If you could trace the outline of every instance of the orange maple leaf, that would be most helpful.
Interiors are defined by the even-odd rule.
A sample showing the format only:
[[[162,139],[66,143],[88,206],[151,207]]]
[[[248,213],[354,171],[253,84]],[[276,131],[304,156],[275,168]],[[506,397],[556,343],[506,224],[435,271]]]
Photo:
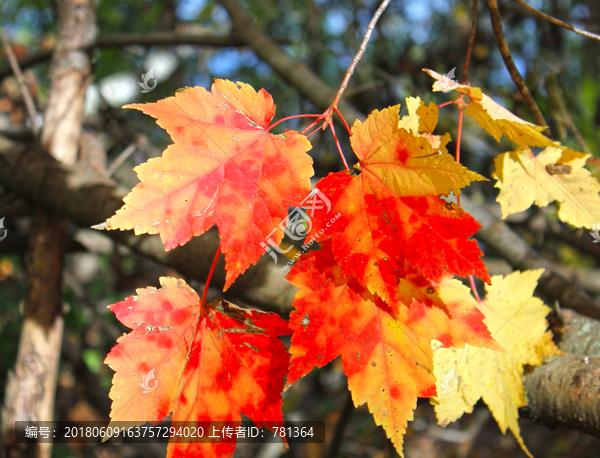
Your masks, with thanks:
[[[188,88],[172,97],[153,103],[128,105],[124,108],[135,108],[157,119],[157,124],[166,130],[174,141],[159,158],[155,158],[135,168],[141,182],[124,199],[125,205],[101,227],[108,229],[134,229],[136,234],[159,234],[167,250],[183,245],[194,236],[200,236],[216,223],[221,237],[221,249],[225,255],[227,272],[225,290],[252,264],[256,263],[265,250],[261,245],[275,228],[271,240],[279,245],[284,233],[277,225],[288,215],[288,206],[297,206],[311,192],[312,160],[306,152],[312,147],[306,137],[292,130],[276,136],[267,130],[276,110],[271,97],[265,90],[256,91],[247,84],[216,79],[211,92],[200,87]]]
[[[446,346],[461,347],[467,344],[498,349],[483,321],[484,317],[466,287],[447,276],[437,287],[441,297],[446,298],[444,306],[424,304],[414,299],[409,307],[391,307],[372,294],[354,278],[348,279],[344,277],[331,251],[331,242],[324,242],[322,250],[309,253],[296,263],[286,278],[300,289],[293,303],[295,310],[290,317],[292,336],[289,384],[311,371],[315,366],[322,367],[340,354],[355,406],[367,402],[377,424],[382,426],[400,453],[407,422],[412,419],[418,397],[430,397],[436,394],[431,340],[436,338]]]
[[[133,330],[120,338],[104,362],[116,371],[110,394],[112,401],[111,422],[130,421],[140,425],[148,421],[157,422],[171,414],[172,421],[241,421],[241,414],[248,416],[259,426],[282,422],[281,395],[289,359],[286,349],[277,336],[289,334],[288,324],[274,314],[242,309],[221,299],[203,306],[196,292],[181,280],[164,276],[161,280],[162,289],[148,288],[137,290],[137,296],[132,296],[109,307],[120,321]],[[168,458],[183,456],[230,457],[235,449],[234,443],[186,443],[170,442],[167,454]],[[155,380],[148,382],[146,376],[151,370]]]

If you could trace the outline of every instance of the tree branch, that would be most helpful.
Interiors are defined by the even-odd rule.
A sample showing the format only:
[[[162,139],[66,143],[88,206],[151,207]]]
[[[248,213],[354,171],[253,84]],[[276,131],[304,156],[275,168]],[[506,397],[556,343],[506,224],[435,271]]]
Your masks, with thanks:
[[[588,318],[570,310],[563,310],[560,315],[562,326],[560,333],[559,348],[568,353],[543,366],[539,367],[526,376],[524,384],[528,405],[518,410],[520,416],[553,427],[567,426],[600,437],[600,398],[598,394],[600,375],[600,322]]]
[[[475,38],[476,30],[477,17],[478,5],[478,0],[473,0],[472,11],[472,19],[471,30],[467,46],[467,51],[465,60],[465,64],[462,76],[462,85],[467,84],[468,69],[470,61]]]
[[[569,310],[561,312],[561,319],[563,323],[562,334],[559,346],[566,354],[545,365],[538,368],[526,377],[524,384],[527,395],[528,405],[518,411],[521,416],[552,427],[567,426],[600,437],[600,405],[598,393],[598,380],[600,380],[600,322],[593,320]]]
[[[504,61],[505,65],[513,80],[527,104],[529,109],[537,124],[541,126],[548,126],[538,106],[526,85],[515,64],[505,40],[502,25],[502,20],[499,12],[498,5],[496,0],[487,0],[492,26],[498,47]],[[544,134],[549,136],[547,129]]]
[[[464,193],[461,197],[461,207],[475,218],[482,226],[475,236],[482,241],[508,262],[516,269],[521,270],[534,269],[542,267],[545,271],[539,282],[539,289],[551,300],[558,300],[561,306],[570,308],[592,318],[600,319],[600,305],[581,289],[566,279],[550,261],[542,257],[534,250],[517,234],[506,224],[494,216],[482,207],[474,204]]]
[[[48,210],[55,211],[70,218],[73,222],[85,228],[104,221],[113,215],[123,204],[122,198],[127,194],[127,190],[117,188],[115,182],[86,168],[63,166],[51,158],[19,145],[3,141],[0,136],[0,181],[3,186]],[[188,278],[204,281],[209,270],[212,259],[219,243],[217,231],[210,231],[201,237],[195,237],[184,246],[166,252],[158,235],[135,236],[132,231],[106,231],[106,235],[141,254],[172,267]],[[288,310],[297,289],[284,280],[285,272],[268,257],[264,257],[256,266],[251,267],[228,291],[228,297],[239,297],[251,304],[284,310]],[[224,285],[224,269],[220,266],[214,276],[213,283],[216,287]]]
[[[559,347],[563,351],[583,356],[589,356],[600,357],[600,321],[591,319],[572,310],[564,309],[560,313],[560,318],[562,322],[562,327],[560,328],[559,335],[560,340]]]
[[[35,137],[38,137],[39,133],[39,128],[37,124],[35,105],[28,88],[15,55],[10,44],[4,34],[0,34],[4,48],[10,63],[11,68],[16,78],[25,103],[28,114]]]
[[[279,47],[274,40],[256,28],[251,18],[240,3],[236,0],[220,0],[220,2],[227,11],[233,23],[233,33],[256,53],[258,57],[268,64],[293,86],[298,89],[301,94],[310,100],[321,110],[326,110],[336,97],[336,91],[327,85],[303,63],[295,60]],[[364,114],[342,99],[337,107],[344,117],[350,123],[356,119],[365,120]]]
[[[221,35],[185,34],[169,32],[156,32],[149,34],[122,34],[111,36],[104,36],[100,37],[93,43],[81,49],[88,50],[99,48],[119,48],[132,45],[137,45],[145,47],[167,45],[181,45],[185,44],[212,47],[238,47],[245,46],[244,42],[238,37],[231,35]],[[18,63],[21,68],[26,68],[45,61],[51,58],[54,50],[54,48],[41,50],[21,59]],[[10,67],[0,68],[0,80],[13,72]],[[290,40],[277,40],[281,44],[289,44]]]
[[[600,438],[600,405],[598,393],[598,382],[600,378],[600,357],[586,357],[570,354],[566,354],[537,369],[526,377],[524,385],[527,395],[528,406],[518,410],[521,416],[552,427],[564,426],[574,428]]]
[[[525,9],[530,12],[556,25],[586,37],[594,39],[600,41],[600,35],[595,34],[581,29],[576,28],[571,25],[551,16],[544,13],[538,10],[527,3],[523,0],[514,0],[518,3]]]
[[[67,234],[68,221],[61,215],[38,206],[33,209],[28,250],[26,255],[28,280],[27,292],[25,300],[25,315],[20,336],[18,353],[14,371],[10,371],[7,380],[5,398],[2,408],[2,441],[5,447],[0,452],[8,457],[20,452],[22,456],[35,456],[39,458],[51,458],[53,443],[22,444],[10,444],[14,439],[13,429],[17,420],[50,421],[54,418],[55,397],[64,324],[63,315],[62,281],[64,262],[64,247]],[[88,55],[79,49],[94,41],[96,29],[94,23],[96,14],[94,0],[82,0],[76,3],[69,0],[57,0],[57,40],[50,70],[50,90],[44,116],[45,121],[41,134],[41,149],[35,152],[37,156],[64,162],[73,160],[77,156],[78,142],[82,128],[83,108],[86,88],[91,80],[91,67]]]

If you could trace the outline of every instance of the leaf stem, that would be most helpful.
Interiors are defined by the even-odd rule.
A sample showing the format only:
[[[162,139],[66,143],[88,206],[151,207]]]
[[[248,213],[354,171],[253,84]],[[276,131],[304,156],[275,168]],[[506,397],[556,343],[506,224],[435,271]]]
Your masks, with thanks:
[[[352,136],[352,133],[350,128],[345,119],[337,107],[333,107],[333,109],[338,115],[343,122],[349,135]]]
[[[456,145],[456,149],[455,158],[456,162],[460,163],[460,151],[461,139],[462,127],[463,119],[464,105],[463,103],[459,103],[459,117],[457,134]],[[462,102],[464,97],[462,93],[459,100]]]
[[[333,102],[325,112],[320,115],[298,115],[285,118],[279,121],[269,128],[269,130],[276,125],[286,120],[298,117],[316,117],[317,119],[301,132],[302,136],[320,122],[324,121],[320,127],[323,131],[329,126],[335,139],[336,145],[346,169],[350,170],[343,153],[333,125],[332,118],[334,113],[338,114],[350,136],[352,135],[350,127],[337,107],[353,73],[360,60],[365,52],[373,31],[378,21],[390,2],[390,0],[383,0],[373,16],[368,26],[359,49],[347,71]],[[319,128],[306,135],[308,137],[316,132]]]
[[[308,138],[314,134],[318,131],[322,129],[321,126],[316,127],[312,132],[309,132],[311,133],[304,135]]]
[[[313,117],[318,118],[322,118],[322,114],[302,114],[298,115],[295,115],[286,117],[281,119],[270,126],[268,127],[267,132],[271,131],[274,127],[286,121],[297,118],[311,118]],[[318,122],[318,119],[317,121],[314,122]]]
[[[443,107],[458,103],[458,99],[453,101],[443,103],[439,105],[438,104],[438,109]]]
[[[318,116],[320,117],[312,123],[301,132],[302,135],[305,135],[305,132],[309,131],[312,127],[319,123],[319,122],[325,118],[325,113]],[[316,129],[318,130],[320,127]]]
[[[456,148],[455,159],[457,163],[460,163],[460,150],[461,140],[462,128],[464,108],[464,96],[462,93],[457,101],[459,108],[459,117],[456,142],[457,142]],[[460,207],[460,197],[458,194],[457,199],[457,203]]]
[[[349,167],[347,163],[341,148],[341,146],[337,137],[334,127],[333,123],[330,119],[328,122],[335,140],[336,141],[336,145],[343,162],[346,169],[347,170],[349,170]]]
[[[219,245],[206,281],[202,297],[201,304],[205,304],[206,302],[205,301],[209,285],[215,269],[220,253],[221,255],[221,250],[220,245]]]
[[[477,302],[481,302],[480,296],[479,295],[475,284],[473,275],[469,275],[469,280],[471,285],[472,291],[473,291],[476,298]]]

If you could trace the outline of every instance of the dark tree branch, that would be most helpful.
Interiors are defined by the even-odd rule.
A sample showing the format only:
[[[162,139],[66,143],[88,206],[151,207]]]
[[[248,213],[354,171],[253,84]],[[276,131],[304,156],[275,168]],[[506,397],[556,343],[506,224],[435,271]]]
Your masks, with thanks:
[[[111,36],[104,36],[100,37],[93,43],[82,49],[88,50],[99,48],[119,48],[132,45],[137,45],[145,47],[157,46],[180,45],[186,44],[210,47],[240,47],[245,45],[241,39],[232,35],[226,35],[184,34],[169,32],[156,32],[149,34],[122,34]],[[53,49],[44,49],[36,52],[19,60],[19,67],[26,68],[45,61],[52,57]],[[9,66],[5,68],[0,68],[0,80],[13,72]],[[277,40],[281,44],[289,44],[289,40]]]
[[[338,455],[348,421],[355,407],[352,398],[351,392],[349,390],[347,393],[335,427],[333,435],[325,453],[324,452],[323,458],[336,458]]]
[[[600,357],[600,321],[591,319],[572,310],[564,309],[560,313],[560,318],[562,322],[562,327],[560,330],[560,340],[559,345],[561,350],[567,352],[583,356],[589,356]]]
[[[467,51],[466,55],[465,64],[462,76],[462,84],[467,84],[467,79],[468,69],[470,61],[475,38],[476,30],[477,16],[478,4],[478,0],[473,0],[472,11],[472,21],[471,30],[467,46]]]
[[[498,5],[496,0],[487,0],[488,9],[489,9],[492,26],[498,47],[504,61],[505,65],[513,80],[527,104],[529,109],[537,124],[541,126],[548,126],[538,106],[526,85],[514,62],[504,36],[502,25],[502,20],[499,12]],[[549,136],[547,129],[544,134]]]
[[[88,227],[102,222],[112,216],[123,204],[122,199],[128,191],[117,188],[115,182],[86,168],[64,166],[46,155],[39,154],[34,150],[28,150],[15,144],[9,145],[0,141],[0,181],[3,187],[18,190],[17,194],[48,210],[57,212],[68,217],[79,226]],[[205,280],[219,242],[218,233],[210,231],[201,237],[194,238],[184,246],[166,252],[160,238],[155,235],[135,236],[132,231],[108,231],[104,233],[135,251],[174,268],[189,279]],[[285,272],[268,257],[264,257],[257,266],[251,267],[228,291],[229,297],[239,297],[251,304],[284,310],[289,308],[297,289],[284,280]],[[224,285],[224,269],[220,264],[211,283],[218,287]]]
[[[538,10],[527,3],[523,0],[514,0],[518,3],[525,9],[530,12],[556,25],[586,37],[594,39],[600,41],[600,35],[595,34],[581,29],[576,28],[571,25],[551,16],[544,13]]]
[[[600,260],[600,244],[589,243],[593,241],[588,231],[575,231],[566,225],[561,225],[559,232],[554,231],[553,227],[549,225],[549,227],[546,232],[546,236],[555,237],[567,243],[581,251],[584,254],[595,257],[598,263]]]
[[[566,354],[541,367],[526,376],[524,384],[528,405],[518,410],[521,416],[552,427],[566,426],[600,437],[600,325],[600,321],[590,319],[571,310],[563,310],[560,314],[561,326],[559,332],[559,347]]]
[[[600,438],[600,404],[599,400],[600,372],[600,357],[590,357],[570,354],[566,354],[537,369],[526,377],[524,385],[527,395],[528,406],[518,410],[521,416],[552,427],[564,426],[574,428]]]
[[[494,216],[482,207],[474,204],[467,196],[461,195],[461,207],[469,213],[481,224],[482,228],[477,232],[476,236],[508,262],[517,270],[524,270],[542,268],[546,270],[539,281],[539,289],[552,300],[558,300],[561,307],[567,307],[593,318],[600,319],[600,305],[581,289],[566,279],[550,261],[542,257],[534,250],[516,233],[506,224]]]

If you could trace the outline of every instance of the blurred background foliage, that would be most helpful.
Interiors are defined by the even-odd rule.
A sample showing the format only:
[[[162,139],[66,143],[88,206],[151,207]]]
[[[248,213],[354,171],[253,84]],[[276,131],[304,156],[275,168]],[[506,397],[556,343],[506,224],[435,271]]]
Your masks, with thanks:
[[[318,113],[317,109],[248,48],[211,48],[185,44],[149,47],[138,45],[108,47],[92,50],[94,79],[87,91],[85,113],[86,145],[97,141],[104,156],[90,165],[101,168],[114,162],[132,143],[136,148],[115,171],[114,178],[129,189],[138,182],[131,168],[160,153],[171,140],[147,115],[119,108],[126,103],[155,101],[174,94],[177,89],[188,86],[209,86],[215,77],[243,81],[272,94],[277,105],[277,118],[303,113]],[[139,257],[89,229],[72,227],[65,274],[64,296],[66,324],[57,395],[57,419],[108,419],[112,371],[101,363],[119,335],[126,331],[105,307],[144,287],[158,284],[158,277],[174,272]],[[456,98],[455,94],[432,94],[432,80],[420,69],[430,68],[444,74],[456,67],[457,80],[462,74],[472,15],[472,3],[462,0],[393,0],[378,24],[368,48],[344,95],[365,113],[404,102],[404,97],[413,96],[439,104]],[[547,120],[554,138],[577,150],[599,155],[600,44],[531,16],[514,1],[503,1],[500,5],[507,42],[516,63]],[[333,88],[339,86],[379,2],[364,0],[263,0],[244,2],[259,28],[278,40],[290,55],[306,64]],[[339,418],[349,417],[340,452],[342,456],[392,456],[395,452],[363,406],[350,416],[345,379],[338,360],[303,379],[285,394],[285,411],[290,419],[326,420],[330,436]],[[168,32],[196,35],[228,35],[232,24],[220,3],[209,0],[99,0],[97,7],[98,37],[109,41],[122,34]],[[483,407],[445,430],[437,427],[431,406],[426,402],[419,405],[406,437],[406,457],[480,457],[525,456],[512,437],[502,435]],[[0,194],[0,217],[5,216],[9,237],[0,243],[0,399],[4,396],[5,379],[16,358],[26,280],[24,253],[30,210],[25,202],[5,193]],[[480,2],[476,36],[468,80],[522,118],[533,120],[503,64],[493,35],[485,2]],[[1,0],[0,22],[19,59],[53,47],[56,40],[56,14],[51,0]],[[566,430],[556,431],[522,420],[523,437],[536,457],[600,457],[600,442],[584,434]],[[571,259],[572,266],[594,267],[598,261],[547,234],[547,227],[557,224],[551,210],[533,210],[511,221],[514,227],[547,257],[557,261]],[[461,155],[465,164],[489,178],[495,155],[513,148],[508,142],[497,143],[466,118]],[[596,33],[600,32],[600,1],[532,0],[529,4],[571,24]],[[0,82],[0,133],[27,125],[25,107],[13,77]],[[54,456],[165,456],[162,446],[77,446],[55,446]],[[321,177],[342,167],[330,132],[313,135],[316,176]],[[293,446],[288,452],[279,445],[248,444],[239,448],[236,456],[326,456],[323,445]],[[25,69],[25,78],[41,112],[46,102],[49,80],[47,60]],[[456,136],[458,112],[453,106],[441,109],[438,130]],[[157,84],[154,90],[142,94],[139,83],[151,68]],[[494,200],[493,182],[473,185],[483,199]],[[339,135],[350,164],[354,162],[346,135]],[[292,119],[284,127],[301,130],[308,123]],[[0,69],[8,68],[7,59],[0,55]]]

